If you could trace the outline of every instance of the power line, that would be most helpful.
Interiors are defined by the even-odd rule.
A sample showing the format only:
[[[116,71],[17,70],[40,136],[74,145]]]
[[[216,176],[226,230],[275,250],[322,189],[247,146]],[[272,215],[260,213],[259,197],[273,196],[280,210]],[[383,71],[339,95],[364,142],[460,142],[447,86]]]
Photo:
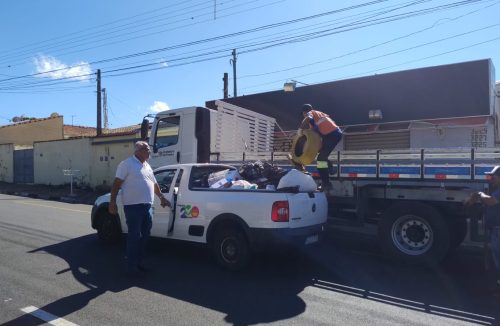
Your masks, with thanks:
[[[379,43],[360,49],[349,52],[338,56],[332,57],[322,60],[302,65],[295,66],[269,72],[239,76],[238,78],[242,79],[254,77],[260,77],[274,74],[288,71],[297,69],[304,68],[328,62],[356,54],[370,50],[402,39],[407,38],[426,31],[430,30],[439,25],[439,20],[430,26],[395,38]],[[452,18],[440,19],[443,20],[454,21],[462,18],[469,15],[476,13],[481,10],[494,6],[500,3],[498,0],[497,2],[479,9],[471,11],[462,15],[457,16]]]
[[[293,42],[300,42],[319,37],[323,37],[335,33],[345,32],[353,29],[362,28],[373,25],[395,20],[396,19],[405,19],[414,15],[418,15],[424,12],[429,12],[433,9],[439,8],[438,9],[443,10],[446,8],[453,7],[460,5],[478,2],[479,0],[474,1],[461,1],[446,5],[422,9],[382,18],[366,21],[369,23],[359,21],[331,29],[325,30],[319,32],[304,34],[290,38],[280,42],[253,49],[246,50],[239,53],[245,53],[257,51],[271,47],[287,44]],[[120,76],[133,73],[137,73],[161,69],[166,67],[157,67],[149,69],[141,69],[150,66],[158,64],[156,63],[150,64],[129,67],[107,71],[105,73],[110,73],[135,69],[137,71],[111,75],[112,76]],[[171,67],[201,62],[224,57],[227,55],[220,55],[222,56],[211,57],[199,59],[168,66]],[[176,60],[179,61],[206,56],[221,52],[223,50],[220,50],[182,58]],[[41,82],[34,84],[27,83],[10,87],[29,86],[39,84],[44,84]],[[268,42],[261,42],[248,45],[246,47],[258,46]],[[347,29],[336,31],[336,29],[350,27]],[[106,61],[110,61],[111,59],[106,60],[101,60],[101,62]],[[403,7],[405,7],[412,3],[410,2]],[[416,1],[415,3],[419,3],[422,1]],[[66,77],[70,79],[75,77]]]
[[[421,61],[452,53],[460,51],[485,44],[493,42],[498,41],[500,40],[500,36],[494,38],[480,42],[479,42],[466,46],[443,52],[433,55],[413,60],[408,61],[401,63],[380,68],[363,73],[362,75],[364,75],[375,72],[388,69],[407,64]],[[356,75],[345,76],[340,79],[344,79],[360,76],[360,74],[356,74]],[[323,83],[328,81],[324,81],[320,83]]]
[[[457,37],[452,35],[452,37],[425,43],[404,49],[369,58],[330,68],[319,71],[309,73],[295,76],[286,79],[299,78],[325,72],[326,71],[343,68],[365,62],[381,58],[395,54],[400,53],[418,48],[424,46],[432,44],[452,38]],[[500,39],[500,37],[495,37],[495,38],[482,42],[473,44],[468,46],[440,53],[436,55],[416,60],[414,60],[415,62],[434,57],[439,56],[450,53],[459,51],[464,49],[473,47],[487,43],[493,42]],[[390,66],[388,67],[382,68],[367,72],[359,74],[347,76],[335,80],[345,79],[348,78],[365,75],[369,73],[387,69],[394,66]],[[251,86],[242,89],[248,89],[272,84],[284,81],[281,79],[270,82]],[[457,36],[465,35],[469,33],[463,33]],[[329,82],[334,80],[324,81],[325,82]],[[393,65],[396,66],[403,64]],[[494,25],[500,25],[499,23]]]
[[[139,52],[127,55],[89,62],[91,65],[126,59],[147,55],[190,46],[206,43],[233,37],[278,27],[321,17],[349,10],[387,1],[389,0],[377,0],[366,3],[326,12],[314,15],[292,20],[266,25],[251,29],[227,34],[199,40],[156,49],[147,51]],[[75,67],[82,66],[80,65],[75,65],[70,67],[60,69],[56,69],[40,73],[18,76],[0,80],[2,82],[22,78],[40,75],[64,70]],[[474,0],[479,1],[481,0]]]
[[[26,52],[15,52],[25,48],[33,47],[40,44],[48,43],[52,41],[62,39],[92,30],[93,30],[105,27],[104,31],[109,31],[108,25],[109,26],[125,20],[130,20],[134,18],[146,15],[150,13],[156,13],[163,10],[167,9],[171,9],[172,5],[164,6],[150,11],[120,19],[110,22],[92,27],[81,30],[49,39],[33,43],[10,50],[4,51],[2,52],[14,52],[16,53],[10,54],[17,56]],[[28,50],[37,52],[46,49],[44,48],[35,48]],[[127,23],[129,24],[120,25],[114,28],[125,26],[129,25],[134,23]],[[0,59],[10,56],[10,55],[4,55],[0,57]],[[165,14],[153,16],[153,18],[164,15]],[[176,12],[176,10],[172,11],[170,10],[168,13]],[[147,17],[141,20],[149,19],[152,17]],[[55,44],[61,44],[61,42]],[[178,5],[178,4],[173,7]]]
[[[211,15],[211,12],[194,17],[190,17],[176,21],[134,31],[130,31],[127,27],[121,30],[110,32],[101,32],[100,35],[112,34],[123,30],[123,33],[116,36],[112,36],[100,39],[96,39],[94,35],[84,38],[84,40],[89,39],[89,42],[84,43],[77,45],[68,47],[67,49],[77,48],[83,45],[90,44],[95,45],[84,49],[59,53],[55,54],[60,56],[77,53],[97,48],[116,44],[126,42],[132,40],[163,33],[198,24],[204,22],[210,21],[213,19],[208,19],[201,21],[187,24],[176,27],[165,29],[158,31],[131,37],[129,35],[144,31],[145,31],[163,26],[167,26],[177,22],[181,22],[185,20],[190,21],[196,18]],[[279,0],[275,2],[229,14],[220,16],[220,18],[225,17],[232,16],[232,15],[264,7],[285,1],[286,0]],[[250,3],[262,0],[253,0],[246,3],[223,9],[221,11],[227,10]],[[99,45],[94,44],[108,40],[114,40],[110,42]],[[32,56],[24,57],[14,63],[20,62],[20,63]],[[127,36],[127,38],[120,40],[116,39],[121,36]],[[73,41],[61,45],[76,43],[77,41]],[[5,62],[6,59],[1,60],[0,56],[0,63]],[[10,65],[14,66],[18,64],[11,63]],[[206,8],[211,8],[211,6],[203,7]],[[236,0],[227,0],[231,2]],[[55,47],[51,47],[46,50],[53,48]],[[16,55],[17,60],[18,55]]]

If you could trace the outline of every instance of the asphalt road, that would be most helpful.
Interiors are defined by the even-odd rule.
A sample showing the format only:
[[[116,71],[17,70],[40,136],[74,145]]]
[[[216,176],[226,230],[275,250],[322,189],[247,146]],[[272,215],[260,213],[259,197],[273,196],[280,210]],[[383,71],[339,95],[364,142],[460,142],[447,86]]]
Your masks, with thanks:
[[[480,292],[485,277],[477,250],[462,247],[438,269],[419,269],[394,263],[384,258],[375,242],[370,238],[329,230],[326,241],[296,258],[273,255],[259,256],[246,272],[232,273],[218,268],[204,247],[163,240],[154,240],[149,243],[147,262],[154,270],[141,280],[130,280],[124,276],[124,243],[111,247],[101,245],[89,224],[90,206],[0,195],[0,325],[41,325],[48,321],[55,325],[216,325],[222,324],[351,325],[433,325],[500,324],[500,299],[485,295]]]

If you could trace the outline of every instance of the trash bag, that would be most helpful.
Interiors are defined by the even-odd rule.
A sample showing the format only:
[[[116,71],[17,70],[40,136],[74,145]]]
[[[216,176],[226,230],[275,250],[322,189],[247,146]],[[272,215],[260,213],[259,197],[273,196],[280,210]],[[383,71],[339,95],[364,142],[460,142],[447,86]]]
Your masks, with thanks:
[[[280,179],[288,172],[283,169],[268,162],[256,161],[257,162],[243,164],[239,169],[239,173],[241,176],[241,178],[250,182],[258,185],[259,189],[265,189],[267,185],[274,185],[274,187],[277,187]]]
[[[253,182],[253,181],[263,177],[262,173],[264,169],[263,165],[261,161],[255,161],[257,162],[249,163],[245,163],[240,167],[239,172],[242,178],[248,181]]]
[[[280,179],[277,189],[279,190],[285,188],[296,187],[297,185],[300,191],[315,191],[317,188],[316,182],[314,180],[311,176],[299,171],[295,169],[292,169],[285,175]]]
[[[219,188],[223,187],[226,183],[229,183],[234,180],[239,180],[241,177],[238,172],[237,170],[231,169],[227,169],[220,171],[209,174],[208,179],[208,184],[210,188]]]
[[[231,189],[257,189],[259,185],[251,183],[245,180],[238,180],[232,182]]]
[[[267,162],[263,162],[263,176],[268,179],[268,183],[265,185],[269,184],[272,185],[276,188],[278,185],[280,180],[283,176],[287,174],[288,171]]]

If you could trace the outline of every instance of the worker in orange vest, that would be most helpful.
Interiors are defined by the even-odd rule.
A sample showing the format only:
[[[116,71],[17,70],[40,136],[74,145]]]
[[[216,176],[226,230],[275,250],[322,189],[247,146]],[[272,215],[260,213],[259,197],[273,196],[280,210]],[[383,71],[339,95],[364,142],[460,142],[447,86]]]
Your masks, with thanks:
[[[322,183],[320,188],[324,191],[329,191],[332,187],[329,178],[329,171],[331,167],[331,162],[327,159],[331,153],[342,138],[342,132],[335,122],[325,113],[313,109],[312,105],[308,104],[304,104],[302,108],[302,113],[304,118],[299,129],[299,134],[302,129],[312,129],[322,137],[322,146],[317,157],[317,169],[320,175]]]

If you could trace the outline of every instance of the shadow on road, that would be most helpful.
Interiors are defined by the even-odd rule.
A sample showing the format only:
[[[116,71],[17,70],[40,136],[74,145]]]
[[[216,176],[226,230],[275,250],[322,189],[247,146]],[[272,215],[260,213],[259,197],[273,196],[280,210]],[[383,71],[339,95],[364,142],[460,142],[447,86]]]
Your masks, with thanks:
[[[452,256],[442,268],[434,270],[419,269],[409,266],[397,265],[388,261],[381,256],[377,246],[371,240],[355,239],[330,240],[307,252],[296,260],[276,255],[259,257],[248,270],[242,273],[233,273],[220,269],[214,262],[205,248],[168,241],[150,240],[148,262],[154,269],[146,278],[132,281],[124,276],[123,246],[107,247],[99,244],[95,235],[87,235],[34,250],[30,253],[45,252],[64,259],[69,265],[68,269],[59,271],[59,275],[70,271],[76,279],[87,287],[87,291],[70,295],[40,308],[57,316],[62,317],[84,308],[89,301],[108,291],[117,293],[132,287],[138,287],[170,297],[224,313],[226,322],[237,324],[265,323],[283,320],[302,314],[306,308],[306,304],[299,295],[307,287],[314,287],[385,303],[422,312],[480,324],[496,324],[499,319],[500,300],[477,294],[483,274],[480,257],[472,253],[465,252]],[[44,323],[29,315],[24,315],[4,325],[35,325]]]

